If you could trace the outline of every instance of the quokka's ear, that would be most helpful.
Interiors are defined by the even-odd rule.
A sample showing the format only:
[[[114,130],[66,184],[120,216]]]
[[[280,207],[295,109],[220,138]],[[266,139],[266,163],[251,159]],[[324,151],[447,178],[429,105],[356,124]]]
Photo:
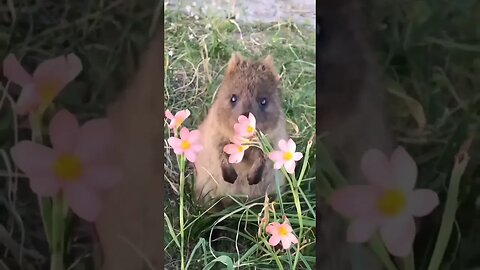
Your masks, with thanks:
[[[268,55],[263,59],[262,64],[262,65],[272,72],[274,76],[277,83],[279,83],[281,78],[277,71],[276,67],[275,66],[273,57],[270,55]]]
[[[240,63],[245,60],[244,59],[243,56],[239,53],[238,52],[234,52],[231,57],[228,63],[228,65],[226,70],[226,74],[230,74],[239,68]]]

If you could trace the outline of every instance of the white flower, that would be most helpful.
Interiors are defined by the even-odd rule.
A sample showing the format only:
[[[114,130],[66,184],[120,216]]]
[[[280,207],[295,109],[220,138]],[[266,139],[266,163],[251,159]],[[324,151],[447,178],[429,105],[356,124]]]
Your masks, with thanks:
[[[171,58],[172,57],[174,53],[173,50],[169,50],[168,54]]]
[[[194,39],[194,35],[193,34],[189,34],[189,40],[190,40]]]
[[[197,15],[194,16],[195,20],[199,20],[199,16]]]
[[[209,22],[205,27],[206,29],[210,29],[212,26]]]

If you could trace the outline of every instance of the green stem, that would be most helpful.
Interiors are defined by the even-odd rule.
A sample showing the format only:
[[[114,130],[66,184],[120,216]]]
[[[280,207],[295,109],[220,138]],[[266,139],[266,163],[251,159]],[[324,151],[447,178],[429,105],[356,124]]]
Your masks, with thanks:
[[[50,198],[46,198],[37,196],[41,216],[47,241],[50,245],[52,244],[51,235],[52,226],[50,217],[52,213],[52,203]],[[42,115],[31,113],[29,116],[29,121],[30,121],[32,141],[42,145],[43,142],[41,127],[41,123]]]
[[[435,270],[439,269],[450,238],[454,223],[458,204],[457,200],[459,191],[459,186],[461,178],[469,161],[468,153],[463,152],[460,154],[463,158],[460,160],[456,157],[450,180],[450,184],[448,190],[444,213],[443,212],[442,220],[439,231],[438,236],[428,269],[429,270]]]
[[[404,260],[404,269],[407,270],[415,270],[414,254],[412,251]]]
[[[64,250],[65,224],[66,208],[67,208],[61,192],[53,199],[52,212],[52,238],[51,251],[52,249],[51,258],[51,270],[64,270],[64,264],[63,260]]]
[[[382,241],[376,236],[370,240],[369,245],[371,249],[375,252],[382,262],[387,270],[397,270],[397,268],[394,263],[393,263],[387,250],[386,250],[384,245]]]
[[[51,263],[50,270],[64,270],[63,261],[63,253],[59,252],[53,251],[51,255]]]
[[[300,252],[301,240],[303,236],[303,223],[301,206],[299,198],[298,189],[298,188],[294,174],[291,179],[288,174],[283,167],[282,170],[289,182],[294,200],[294,203],[296,208],[300,230],[297,247],[297,253],[296,251],[293,267],[293,269],[296,269],[296,264],[297,266],[300,254]]]
[[[317,147],[317,152],[318,156],[317,160],[321,160],[323,167],[335,182],[334,188],[337,188],[343,186],[348,185],[348,182],[342,174],[331,158],[326,147],[320,142],[316,147]]]
[[[306,170],[308,162],[309,152],[310,154],[310,149],[313,143],[314,142],[310,139],[307,144],[307,145],[304,157],[302,158],[304,158],[300,174],[297,184],[297,187],[300,187],[301,183],[303,180]]]
[[[180,232],[181,240],[180,244],[181,262],[181,270],[185,270],[184,246],[184,211],[183,213],[184,205],[184,193],[185,177],[184,173],[185,167],[185,158],[182,154],[179,159],[180,175],[179,185],[180,193],[180,207],[179,211],[180,219]]]

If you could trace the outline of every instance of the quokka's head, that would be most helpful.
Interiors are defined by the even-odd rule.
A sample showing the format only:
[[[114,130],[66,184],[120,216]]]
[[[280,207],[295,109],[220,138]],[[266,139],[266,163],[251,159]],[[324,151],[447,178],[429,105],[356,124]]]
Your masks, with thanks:
[[[244,59],[239,53],[234,53],[229,61],[217,98],[215,102],[218,109],[218,116],[220,121],[232,129],[241,114],[247,116],[250,112],[256,117],[257,128],[266,133],[275,128],[282,113],[282,107],[280,95],[280,77],[277,72],[274,65],[273,59],[270,55],[259,61],[251,61]]]

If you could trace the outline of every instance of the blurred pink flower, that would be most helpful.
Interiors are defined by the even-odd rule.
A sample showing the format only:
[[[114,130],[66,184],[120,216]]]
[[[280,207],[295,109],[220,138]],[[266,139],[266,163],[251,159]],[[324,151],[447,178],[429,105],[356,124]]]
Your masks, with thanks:
[[[266,228],[266,232],[272,236],[269,240],[269,244],[272,246],[277,246],[281,241],[283,249],[289,249],[291,246],[291,244],[297,244],[298,242],[297,238],[296,238],[290,225],[285,221],[281,224],[277,222],[270,223]]]
[[[243,116],[245,115],[240,115],[238,118],[238,123],[234,123],[234,130],[236,135],[247,138],[252,137],[255,133],[256,124],[256,120],[253,114],[249,112],[249,117]]]
[[[397,147],[389,159],[380,151],[375,149],[367,151],[362,158],[361,167],[370,185],[354,185],[341,188],[332,195],[330,202],[333,208],[342,215],[352,221],[347,231],[347,241],[352,242],[367,242],[378,229],[382,238],[389,252],[398,257],[404,257],[410,254],[415,236],[415,228],[414,217],[420,217],[429,214],[439,203],[438,195],[433,191],[428,189],[414,189],[416,183],[417,173],[416,163],[403,147]]]
[[[63,89],[70,82],[82,71],[82,65],[80,59],[74,54],[70,54],[66,56],[61,56],[46,60],[38,66],[32,75],[28,74],[13,54],[9,54],[3,61],[3,65],[4,75],[11,81],[23,88],[15,107],[16,114],[23,115],[33,112],[43,112]]]
[[[168,126],[171,129],[178,129],[186,119],[187,118],[189,117],[191,113],[190,112],[188,109],[179,111],[174,115],[167,109],[165,112],[165,116],[169,119],[171,120]]]
[[[293,173],[296,165],[296,161],[299,161],[303,156],[303,154],[299,152],[295,152],[296,150],[296,146],[295,142],[291,139],[289,139],[288,142],[284,140],[279,140],[278,145],[280,151],[275,151],[271,152],[268,156],[274,163],[274,169],[280,169],[283,165],[287,172],[291,174]]]
[[[100,212],[101,206],[100,192],[110,188],[121,179],[122,173],[119,167],[111,160],[113,143],[113,131],[109,121],[105,119],[90,120],[80,127],[78,122],[74,115],[63,109],[52,118],[49,128],[50,138],[53,149],[30,141],[22,141],[11,148],[11,156],[18,168],[25,172],[30,181],[30,188],[40,196],[53,196],[61,190],[68,204],[77,215],[88,221],[94,221]]]
[[[180,130],[180,138],[172,137],[168,138],[168,142],[173,149],[176,155],[180,155],[184,154],[187,159],[191,162],[195,162],[196,158],[198,152],[202,151],[203,147],[200,143],[200,131],[196,130],[190,131],[185,127]]]

